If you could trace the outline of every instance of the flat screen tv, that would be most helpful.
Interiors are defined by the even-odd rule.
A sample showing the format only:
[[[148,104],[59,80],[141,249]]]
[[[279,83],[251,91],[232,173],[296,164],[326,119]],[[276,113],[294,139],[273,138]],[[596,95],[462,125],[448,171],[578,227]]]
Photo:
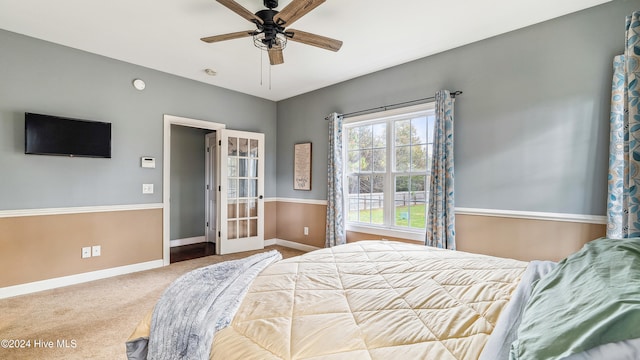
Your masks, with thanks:
[[[52,155],[79,157],[111,158],[111,123],[77,119],[31,113],[25,113],[25,154]]]

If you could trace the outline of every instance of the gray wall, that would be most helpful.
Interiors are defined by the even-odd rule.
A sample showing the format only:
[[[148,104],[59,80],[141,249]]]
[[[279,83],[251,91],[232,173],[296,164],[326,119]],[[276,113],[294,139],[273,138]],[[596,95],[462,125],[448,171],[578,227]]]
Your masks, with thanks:
[[[266,146],[265,195],[273,198],[276,194],[276,103],[134,65],[0,30],[0,210],[155,203],[162,203],[163,113],[227,124],[227,128],[265,133]],[[24,111],[112,122],[112,159],[72,158],[24,154]],[[140,168],[141,156],[154,156],[158,166],[153,170]],[[147,88],[141,92],[132,88],[131,81],[138,77],[146,80]],[[141,183],[155,183],[154,195],[142,195]]]
[[[224,123],[230,128],[266,133],[265,196],[326,199],[327,124],[323,119],[331,111],[348,112],[432,95],[438,89],[464,90],[456,104],[456,206],[465,207],[522,210],[604,215],[605,205],[609,105],[612,57],[623,51],[624,16],[638,8],[637,1],[617,0],[610,3],[412,62],[277,103],[269,101],[0,30],[0,210],[79,206],[155,203],[162,202],[162,115],[169,114]],[[113,159],[99,159],[24,155],[24,111],[112,122],[113,126]],[[313,142],[313,188],[311,192],[292,190],[293,144],[305,141]],[[154,156],[159,164],[155,170],[140,169],[140,156]],[[147,89],[139,93],[130,84],[137,76],[147,81]],[[141,183],[155,183],[155,195],[141,194]]]
[[[464,92],[455,103],[456,207],[604,215],[607,183],[608,127],[613,56],[623,52],[625,16],[639,8],[637,1],[617,0],[610,3],[428,57],[279,102],[278,107],[278,154],[277,197],[326,199],[327,122],[322,118],[333,111],[344,113],[431,96],[439,89],[460,90]],[[304,141],[313,141],[313,188],[311,192],[294,191],[292,186],[293,144]]]
[[[201,236],[205,235],[205,135],[211,130],[206,130],[174,125],[171,125],[171,158],[170,181],[170,240]]]

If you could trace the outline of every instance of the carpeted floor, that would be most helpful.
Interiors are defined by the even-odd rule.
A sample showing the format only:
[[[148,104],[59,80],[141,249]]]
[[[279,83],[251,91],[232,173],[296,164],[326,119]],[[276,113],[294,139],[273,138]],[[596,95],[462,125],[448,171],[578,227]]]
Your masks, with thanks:
[[[217,262],[235,259],[257,253],[256,251],[222,256],[212,256],[175,263],[165,267],[32,294],[5,299],[0,299],[0,359],[126,359],[125,350],[125,342],[144,315],[151,309],[166,287],[179,276],[191,270]],[[277,249],[286,258],[299,255],[304,252],[279,246],[268,246],[265,250]],[[14,348],[5,348],[12,344]]]

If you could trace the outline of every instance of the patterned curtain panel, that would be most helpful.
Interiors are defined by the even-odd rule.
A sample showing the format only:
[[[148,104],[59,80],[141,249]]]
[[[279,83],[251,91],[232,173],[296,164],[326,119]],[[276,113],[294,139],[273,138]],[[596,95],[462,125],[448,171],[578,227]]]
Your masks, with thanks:
[[[453,100],[448,90],[441,90],[436,93],[436,102],[434,132],[433,153],[429,191],[429,201],[427,214],[426,245],[440,248],[455,249],[454,178],[454,115]]]
[[[326,238],[325,247],[330,247],[346,243],[343,208],[343,175],[342,168],[343,164],[342,145],[342,116],[333,113],[328,116],[329,124],[328,174],[327,203],[326,232]]]
[[[610,151],[609,160],[607,214],[608,219],[607,230],[607,237],[620,239],[640,236],[640,98],[640,45],[640,10],[626,18],[625,54],[614,58],[614,73],[612,85],[612,92],[610,124]]]

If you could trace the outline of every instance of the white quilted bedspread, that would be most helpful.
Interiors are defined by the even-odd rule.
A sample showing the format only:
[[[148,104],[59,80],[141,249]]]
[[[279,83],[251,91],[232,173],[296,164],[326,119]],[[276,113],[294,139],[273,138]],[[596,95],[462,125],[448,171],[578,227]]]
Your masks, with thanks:
[[[273,264],[263,271],[253,283],[231,325],[216,334],[210,358],[216,360],[315,359],[458,359],[462,360],[477,359],[527,265],[525,262],[388,241],[362,241],[328,249],[323,249]]]

